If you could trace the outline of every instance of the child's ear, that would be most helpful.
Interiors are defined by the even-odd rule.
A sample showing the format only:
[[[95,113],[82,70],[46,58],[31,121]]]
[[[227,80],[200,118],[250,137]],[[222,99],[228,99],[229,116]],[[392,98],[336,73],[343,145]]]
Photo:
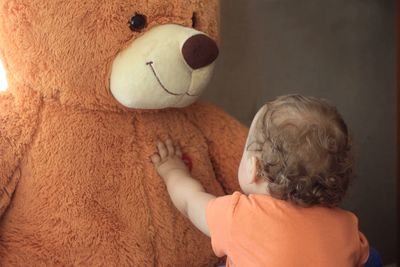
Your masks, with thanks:
[[[256,183],[258,179],[258,171],[259,165],[257,157],[253,156],[251,156],[251,182],[249,183]]]
[[[251,175],[251,184],[254,184],[254,188],[258,190],[256,191],[259,193],[265,194],[269,194],[269,190],[268,186],[269,184],[268,180],[257,174],[259,174],[260,163],[258,158],[254,156],[252,156],[251,159],[252,168]]]

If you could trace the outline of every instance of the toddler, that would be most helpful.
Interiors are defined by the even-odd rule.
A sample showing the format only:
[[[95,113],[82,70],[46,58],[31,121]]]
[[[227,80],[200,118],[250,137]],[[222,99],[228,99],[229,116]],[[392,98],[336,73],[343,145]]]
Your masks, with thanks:
[[[202,232],[211,237],[212,248],[217,256],[221,257],[227,255],[227,266],[272,266],[276,267],[311,266],[335,267],[362,266],[367,261],[369,252],[368,243],[364,236],[358,229],[358,221],[355,215],[338,207],[348,188],[352,173],[352,161],[351,144],[346,124],[335,108],[323,100],[297,95],[287,95],[267,103],[258,111],[251,125],[238,172],[238,180],[243,193],[237,192],[231,195],[217,197],[206,192],[201,184],[193,178],[182,160],[181,148],[170,140],[157,143],[157,152],[151,159],[159,174],[165,182],[173,204]]]

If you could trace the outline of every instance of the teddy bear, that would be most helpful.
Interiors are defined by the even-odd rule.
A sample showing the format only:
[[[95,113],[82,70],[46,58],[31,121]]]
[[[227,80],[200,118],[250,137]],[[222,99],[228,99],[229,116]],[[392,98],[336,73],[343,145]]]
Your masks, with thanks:
[[[214,0],[114,0],[109,1],[87,0],[0,0],[0,58],[7,72],[9,88],[0,95],[0,266],[213,266],[219,262],[212,252],[209,238],[202,235],[173,207],[164,184],[153,168],[150,157],[155,151],[155,141],[169,136],[181,144],[185,153],[184,158],[192,173],[211,194],[222,195],[238,190],[237,171],[247,130],[241,123],[214,106],[197,101],[209,81],[218,55],[218,2]]]

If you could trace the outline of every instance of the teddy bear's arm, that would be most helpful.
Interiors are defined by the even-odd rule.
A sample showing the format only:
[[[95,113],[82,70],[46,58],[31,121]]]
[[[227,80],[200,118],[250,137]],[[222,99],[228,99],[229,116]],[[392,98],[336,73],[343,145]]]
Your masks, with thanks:
[[[8,91],[4,93],[0,93],[0,216],[2,215],[10,203],[11,199],[19,178],[19,164],[28,146],[32,139],[37,122],[39,106],[38,103],[38,99],[33,93],[29,93],[25,96],[21,96],[22,101],[18,101],[16,97]]]
[[[217,178],[227,194],[229,194],[240,189],[237,176],[240,161],[243,151],[248,131],[248,128],[247,128],[235,119],[215,106],[200,102],[198,102],[187,108],[187,116],[201,131],[207,140],[209,149],[210,156],[214,169]]]

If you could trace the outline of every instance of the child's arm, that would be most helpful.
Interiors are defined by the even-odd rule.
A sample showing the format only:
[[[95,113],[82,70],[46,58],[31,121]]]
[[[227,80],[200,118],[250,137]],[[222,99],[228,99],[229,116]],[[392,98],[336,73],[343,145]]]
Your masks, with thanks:
[[[151,159],[159,174],[163,179],[166,184],[169,194],[173,203],[178,210],[187,217],[188,217],[193,224],[206,235],[210,236],[209,230],[206,220],[206,209],[209,201],[217,197],[210,194],[206,193],[203,187],[199,182],[192,178],[185,164],[181,159],[182,153],[179,146],[174,146],[169,138],[165,143],[161,142],[157,143],[158,154],[153,155]]]

